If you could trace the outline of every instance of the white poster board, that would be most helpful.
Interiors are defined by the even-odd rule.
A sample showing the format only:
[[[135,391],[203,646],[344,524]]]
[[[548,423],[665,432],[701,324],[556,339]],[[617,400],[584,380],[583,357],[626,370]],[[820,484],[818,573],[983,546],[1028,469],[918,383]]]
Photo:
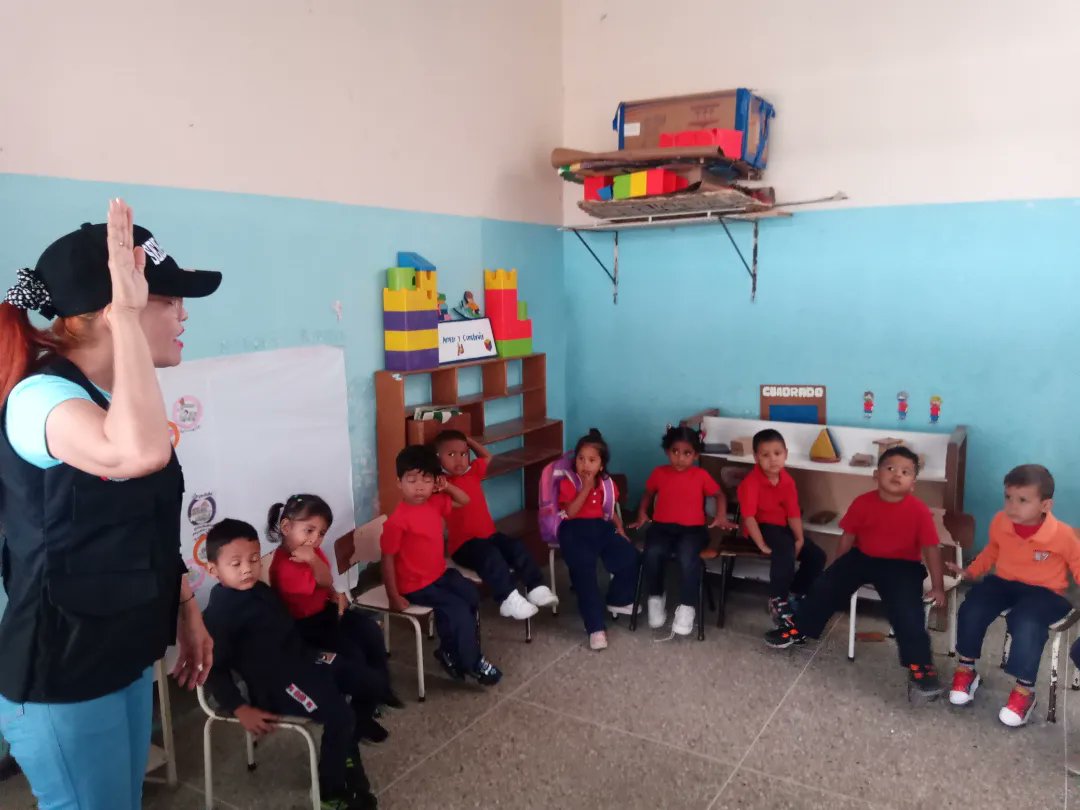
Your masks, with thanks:
[[[265,554],[275,547],[265,539],[268,507],[298,493],[318,494],[330,504],[335,520],[326,537],[329,542],[354,528],[352,473],[343,349],[320,346],[245,354],[190,362],[158,372],[186,485],[181,523],[181,550],[189,569],[189,578],[203,607],[215,582],[206,569],[204,542],[209,527],[226,516],[248,521],[258,530]],[[335,583],[343,590],[345,579],[334,571]],[[323,550],[332,561],[333,549],[328,547]]]
[[[486,318],[471,319],[439,322],[438,327],[439,353],[439,365],[443,364],[494,357],[497,352],[490,319]]]

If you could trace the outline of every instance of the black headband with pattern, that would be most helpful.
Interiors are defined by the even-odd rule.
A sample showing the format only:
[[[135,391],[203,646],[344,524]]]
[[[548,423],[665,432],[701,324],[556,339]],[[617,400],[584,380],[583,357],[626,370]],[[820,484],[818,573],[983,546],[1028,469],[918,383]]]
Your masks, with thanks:
[[[3,301],[22,310],[33,310],[38,312],[46,318],[52,318],[56,316],[56,311],[53,307],[50,293],[37,271],[27,268],[18,270],[18,279],[15,285],[9,289]]]

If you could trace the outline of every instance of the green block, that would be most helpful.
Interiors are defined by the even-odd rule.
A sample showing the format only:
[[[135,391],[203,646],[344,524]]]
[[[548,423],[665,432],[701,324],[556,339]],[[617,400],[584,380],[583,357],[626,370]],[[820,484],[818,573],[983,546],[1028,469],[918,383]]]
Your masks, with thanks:
[[[629,199],[631,190],[631,175],[630,174],[615,176],[613,186],[613,195],[614,199]]]
[[[533,341],[531,337],[523,339],[496,341],[496,347],[498,356],[502,358],[519,357],[533,353]]]
[[[416,270],[413,268],[395,267],[387,269],[387,288],[393,291],[412,290],[416,288]]]
[[[528,320],[528,315],[527,302],[519,300],[517,303],[518,311],[518,320]]]

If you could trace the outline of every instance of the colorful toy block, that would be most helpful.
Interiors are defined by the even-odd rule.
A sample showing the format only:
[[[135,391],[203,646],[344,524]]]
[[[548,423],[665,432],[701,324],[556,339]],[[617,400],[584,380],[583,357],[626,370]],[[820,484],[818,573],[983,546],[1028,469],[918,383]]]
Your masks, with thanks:
[[[743,132],[739,130],[711,128],[696,130],[686,130],[677,132],[661,133],[659,140],[659,144],[661,148],[704,146],[718,146],[725,156],[736,160],[742,155],[743,137]]]
[[[383,329],[387,331],[407,331],[436,329],[440,318],[439,310],[431,310],[409,311],[384,311]]]
[[[602,199],[601,194],[601,190],[611,185],[612,181],[612,177],[600,176],[584,177],[584,199],[597,201]]]
[[[436,272],[433,264],[417,253],[401,252],[397,254],[397,266],[387,270],[387,285],[383,292],[383,316],[385,361],[387,370],[416,370],[438,366],[438,323],[440,314]]]
[[[516,270],[499,269],[494,271],[485,270],[485,302],[486,316],[490,319],[497,352],[500,357],[514,357],[532,353],[532,323],[527,317],[527,307],[525,302],[518,300],[517,278]]]
[[[635,172],[630,175],[630,190],[629,197],[634,198],[647,196],[647,176],[648,172],[642,171],[640,172]]]
[[[527,302],[523,301],[517,301],[518,313],[518,319],[523,321],[528,319],[528,311]]]
[[[386,288],[393,291],[410,290],[415,289],[416,285],[416,268],[402,267],[394,267],[387,270],[387,279]]]
[[[384,331],[384,346],[387,351],[399,351],[404,352],[425,350],[438,348],[438,333],[437,329],[402,331]]]
[[[631,185],[631,175],[619,175],[614,178],[613,183],[613,199],[626,199],[630,197]]]
[[[671,193],[676,190],[677,182],[677,175],[670,171],[662,169],[655,169],[646,171],[647,196]]]
[[[531,336],[527,338],[514,340],[496,340],[496,348],[498,356],[502,358],[519,357],[531,354],[533,353],[533,341]]]
[[[439,353],[437,349],[404,352],[394,351],[386,351],[385,356],[385,366],[387,370],[404,371],[412,371],[421,369],[434,368],[439,365]]]
[[[601,188],[598,193],[599,199],[603,201],[607,201],[613,199],[613,188],[610,184]]]
[[[399,267],[425,271],[433,271],[436,269],[434,265],[419,254],[414,252],[397,252],[397,263]]]

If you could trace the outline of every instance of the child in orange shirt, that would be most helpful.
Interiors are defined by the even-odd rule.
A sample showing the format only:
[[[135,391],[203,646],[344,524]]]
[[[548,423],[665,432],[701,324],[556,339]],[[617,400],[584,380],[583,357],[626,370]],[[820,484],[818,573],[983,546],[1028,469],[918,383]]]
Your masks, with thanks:
[[[1004,477],[1004,509],[991,520],[988,545],[965,570],[949,563],[949,570],[965,579],[978,580],[959,609],[957,631],[957,653],[959,660],[950,691],[950,703],[962,706],[971,703],[981,680],[975,669],[987,628],[1004,612],[1012,643],[1005,670],[1017,681],[998,717],[1002,723],[1015,728],[1027,723],[1036,702],[1034,688],[1042,653],[1052,624],[1064,617],[1072,607],[1064,595],[1068,585],[1067,570],[1080,582],[1080,543],[1071,528],[1051,515],[1055,485],[1051,472],[1041,465],[1028,464],[1014,468]]]

